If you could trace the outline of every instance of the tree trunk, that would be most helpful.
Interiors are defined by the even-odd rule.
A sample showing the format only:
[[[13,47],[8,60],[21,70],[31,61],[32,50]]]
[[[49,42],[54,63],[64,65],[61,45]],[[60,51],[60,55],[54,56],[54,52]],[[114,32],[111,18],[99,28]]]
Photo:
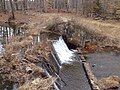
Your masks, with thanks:
[[[5,11],[5,0],[3,0],[3,11]]]
[[[76,0],[76,13],[78,13],[78,0]]]
[[[10,2],[11,9],[12,15],[11,19],[15,19],[14,11],[13,7],[12,0],[9,0]]]
[[[85,12],[84,7],[84,0],[81,1],[82,5],[82,14],[83,16]]]
[[[5,0],[0,0],[0,11],[5,11]]]
[[[17,11],[18,9],[18,7],[17,0],[14,0],[15,5],[16,9]]]
[[[0,0],[0,11],[2,11],[2,0]]]
[[[23,9],[24,11],[27,10],[27,1],[25,0],[23,0]]]
[[[56,4],[56,0],[54,0],[53,3],[53,8],[55,11],[56,7],[55,5],[56,5],[55,2]]]
[[[71,0],[68,0],[67,3],[67,11],[70,12],[71,10]]]

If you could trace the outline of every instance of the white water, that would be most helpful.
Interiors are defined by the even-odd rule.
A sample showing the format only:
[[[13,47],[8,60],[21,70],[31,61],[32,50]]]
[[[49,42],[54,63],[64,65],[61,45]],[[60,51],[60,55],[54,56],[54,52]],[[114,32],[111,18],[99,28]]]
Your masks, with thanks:
[[[4,53],[4,49],[2,44],[1,43],[0,41],[0,55],[3,51]]]
[[[74,52],[69,50],[67,46],[61,36],[59,39],[60,40],[58,40],[55,42],[53,42],[53,46],[60,60],[61,64],[66,63],[71,63],[69,62],[73,61]]]

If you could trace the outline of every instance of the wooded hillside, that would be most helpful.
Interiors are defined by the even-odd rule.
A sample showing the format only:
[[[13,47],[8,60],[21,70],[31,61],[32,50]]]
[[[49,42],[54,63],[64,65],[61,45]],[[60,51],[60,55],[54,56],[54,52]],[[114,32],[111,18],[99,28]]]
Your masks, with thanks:
[[[103,19],[110,18],[119,19],[120,13],[120,1],[118,0],[0,0],[0,11],[5,11],[3,12],[7,11],[11,12],[11,10],[13,14],[14,11],[25,11],[34,10],[38,12],[64,12],[75,13],[86,16],[87,17],[101,17]]]

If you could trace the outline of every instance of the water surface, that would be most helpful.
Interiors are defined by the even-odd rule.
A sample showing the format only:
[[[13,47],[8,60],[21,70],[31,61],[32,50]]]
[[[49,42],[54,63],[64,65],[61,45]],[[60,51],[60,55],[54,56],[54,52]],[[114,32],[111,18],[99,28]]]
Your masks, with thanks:
[[[120,52],[116,53],[117,52],[106,52],[102,53],[98,53],[90,54],[87,55],[87,59],[90,63],[91,67],[93,71],[93,72],[98,79],[105,77],[112,76],[110,75],[115,75],[120,77]]]

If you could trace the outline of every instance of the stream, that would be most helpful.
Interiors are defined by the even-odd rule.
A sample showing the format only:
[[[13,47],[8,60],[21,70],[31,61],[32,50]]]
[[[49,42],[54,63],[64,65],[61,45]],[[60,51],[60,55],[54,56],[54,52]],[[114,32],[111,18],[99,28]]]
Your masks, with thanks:
[[[91,66],[94,74],[98,79],[100,79],[104,77],[113,76],[113,75],[118,76],[120,77],[120,71],[119,73],[120,67],[120,52],[104,52],[102,53],[95,53],[86,55],[87,59]]]
[[[60,59],[61,66],[60,75],[63,80],[64,82],[65,80],[66,85],[62,85],[61,90],[91,90],[90,86],[88,82],[88,80],[86,76],[83,68],[82,63],[77,57],[77,53],[76,55],[73,51],[69,50],[67,46],[61,36],[58,41],[57,39],[57,41],[53,43],[53,46],[56,52],[58,59],[59,61]]]
[[[73,51],[69,50],[67,46],[61,36],[59,39],[59,40],[53,43],[54,48],[57,54],[57,57],[59,61],[60,59],[62,69],[61,67],[60,74],[61,78],[65,81],[67,85],[62,85],[62,86],[61,90],[91,90],[90,85],[88,82],[88,80],[85,74],[85,72],[82,65],[82,62],[76,58],[77,56]],[[119,73],[120,67],[120,52],[119,50],[117,51],[118,50],[114,51],[105,52],[97,53],[99,52],[88,54],[86,56],[86,60],[89,62],[94,75],[96,75],[94,76],[98,78],[96,79],[99,79],[111,76],[119,76],[120,78],[120,71]],[[119,88],[118,90],[120,90]]]

